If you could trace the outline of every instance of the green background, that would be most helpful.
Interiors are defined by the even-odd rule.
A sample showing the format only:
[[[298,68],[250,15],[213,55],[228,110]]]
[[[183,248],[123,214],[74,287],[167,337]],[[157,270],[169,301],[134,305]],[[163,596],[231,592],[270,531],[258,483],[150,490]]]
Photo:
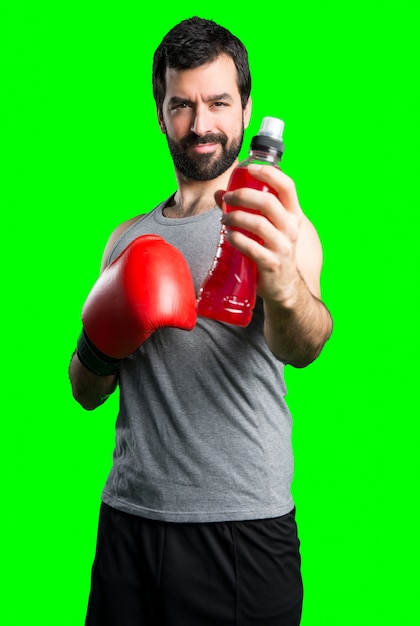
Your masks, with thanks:
[[[138,2],[20,3],[2,11],[2,144],[3,357],[2,362],[2,573],[0,620],[9,625],[77,626],[83,624],[95,543],[100,494],[111,463],[118,394],[96,412],[85,412],[72,399],[66,370],[79,332],[81,307],[98,273],[101,256],[109,234],[123,220],[151,209],[174,189],[175,182],[165,140],[157,127],[150,79],[152,54],[169,27],[195,13],[222,23],[240,37],[248,47],[253,78],[253,115],[245,146],[266,114],[286,120],[283,169],[296,180],[302,207],[318,229],[324,248],[323,296],[335,319],[334,334],[318,361],[305,370],[287,369],[288,401],[294,416],[295,481],[293,486],[301,541],[305,592],[302,626],[415,624],[419,618],[418,603],[418,364],[417,300],[418,200],[418,25],[413,2],[317,2],[166,3],[142,8]]]

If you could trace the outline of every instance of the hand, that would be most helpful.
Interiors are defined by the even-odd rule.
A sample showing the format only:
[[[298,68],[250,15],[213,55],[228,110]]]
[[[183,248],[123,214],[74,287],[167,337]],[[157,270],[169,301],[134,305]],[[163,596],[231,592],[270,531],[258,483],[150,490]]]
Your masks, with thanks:
[[[243,188],[227,193],[220,192],[216,193],[216,200],[220,206],[222,201],[234,207],[244,207],[260,213],[250,213],[240,209],[224,213],[221,221],[227,228],[227,237],[231,244],[255,261],[258,271],[258,293],[264,300],[276,302],[287,305],[293,301],[299,283],[301,279],[298,269],[297,258],[297,246],[304,216],[299,203],[294,182],[279,169],[269,166],[249,165],[249,172],[254,178],[267,184],[276,192],[277,197],[271,193],[247,188]],[[231,228],[238,228],[249,232],[262,242],[261,244],[245,234]]]

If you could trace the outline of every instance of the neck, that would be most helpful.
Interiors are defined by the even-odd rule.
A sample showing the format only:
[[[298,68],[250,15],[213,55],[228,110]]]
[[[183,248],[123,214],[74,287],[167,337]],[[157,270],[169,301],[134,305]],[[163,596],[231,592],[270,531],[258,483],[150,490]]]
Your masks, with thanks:
[[[232,172],[238,162],[235,162],[229,169],[216,179],[205,181],[193,181],[185,179],[177,170],[176,173],[178,188],[173,199],[172,203],[164,208],[164,216],[172,218],[179,218],[192,216],[207,212],[215,207],[216,203],[214,195],[216,191],[226,189]]]

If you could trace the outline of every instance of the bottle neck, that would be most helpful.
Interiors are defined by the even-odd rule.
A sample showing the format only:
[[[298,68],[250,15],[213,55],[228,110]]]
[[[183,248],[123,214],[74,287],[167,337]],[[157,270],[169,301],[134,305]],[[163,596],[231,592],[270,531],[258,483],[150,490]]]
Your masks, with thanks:
[[[280,161],[281,157],[275,149],[271,150],[270,149],[264,150],[249,149],[249,159],[263,162],[269,164],[276,165]]]

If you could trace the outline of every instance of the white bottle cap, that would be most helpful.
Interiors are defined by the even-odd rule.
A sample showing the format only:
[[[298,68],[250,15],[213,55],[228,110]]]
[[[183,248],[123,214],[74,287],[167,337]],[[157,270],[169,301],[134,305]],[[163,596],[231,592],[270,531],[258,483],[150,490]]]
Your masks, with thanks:
[[[271,137],[278,140],[282,141],[283,132],[284,128],[284,122],[278,118],[270,117],[264,117],[261,124],[260,130],[258,135],[262,135]]]

